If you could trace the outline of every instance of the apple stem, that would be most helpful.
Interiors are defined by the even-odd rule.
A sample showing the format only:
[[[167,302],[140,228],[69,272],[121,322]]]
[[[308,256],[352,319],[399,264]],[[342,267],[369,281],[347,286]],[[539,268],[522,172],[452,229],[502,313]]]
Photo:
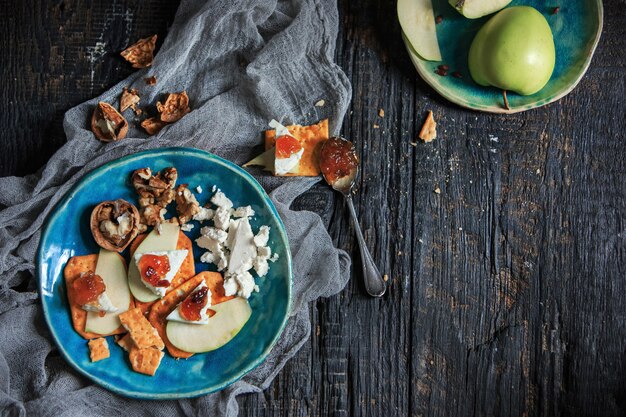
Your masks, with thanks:
[[[505,90],[503,90],[503,93],[504,107],[506,110],[510,110],[510,108],[507,97],[507,91]]]

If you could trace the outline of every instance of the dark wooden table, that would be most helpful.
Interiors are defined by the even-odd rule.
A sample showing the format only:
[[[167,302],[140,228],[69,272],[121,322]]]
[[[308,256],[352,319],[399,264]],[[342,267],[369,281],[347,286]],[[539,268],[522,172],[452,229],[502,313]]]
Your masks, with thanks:
[[[352,253],[356,264],[351,282],[341,294],[312,304],[313,335],[300,353],[288,364],[264,394],[239,399],[243,415],[351,416],[626,416],[626,134],[626,16],[624,0],[606,0],[604,32],[588,74],[570,95],[551,105],[520,114],[501,116],[466,111],[443,100],[416,75],[401,42],[393,1],[370,0],[359,2],[340,1],[341,26],[335,58],[353,83],[353,100],[341,133],[355,141],[363,158],[363,173],[356,202],[365,234],[379,267],[389,278],[389,293],[380,300],[366,297],[361,282],[358,250],[341,198],[320,185],[297,201],[298,207],[317,211],[323,217],[338,246]],[[68,108],[97,95],[132,72],[114,53],[103,53],[101,43],[119,51],[127,41],[156,32],[164,36],[178,4],[171,1],[16,1],[3,1],[0,11],[1,134],[0,175],[22,175],[36,171],[63,142],[62,115]],[[441,136],[431,144],[413,143],[427,109],[435,111]]]

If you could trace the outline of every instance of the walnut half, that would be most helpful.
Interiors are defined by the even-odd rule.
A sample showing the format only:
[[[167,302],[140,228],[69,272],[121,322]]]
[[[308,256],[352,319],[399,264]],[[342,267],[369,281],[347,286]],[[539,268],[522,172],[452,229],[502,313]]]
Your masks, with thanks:
[[[96,137],[103,142],[110,142],[120,140],[124,138],[128,131],[128,123],[126,120],[114,107],[107,103],[103,102],[99,102],[92,115],[91,124],[91,128]]]
[[[172,167],[167,167],[154,176],[150,168],[142,168],[134,171],[131,177],[131,181],[139,197],[139,204],[141,208],[141,223],[146,226],[153,226],[164,221],[164,216],[166,212],[165,207],[173,201],[175,197],[175,193],[174,189],[178,175],[176,168]]]
[[[138,210],[134,205],[122,199],[112,201],[105,201],[99,204],[92,210],[90,222],[90,226],[94,239],[99,246],[105,249],[117,252],[123,251],[137,235],[139,231],[139,225],[140,219]]]

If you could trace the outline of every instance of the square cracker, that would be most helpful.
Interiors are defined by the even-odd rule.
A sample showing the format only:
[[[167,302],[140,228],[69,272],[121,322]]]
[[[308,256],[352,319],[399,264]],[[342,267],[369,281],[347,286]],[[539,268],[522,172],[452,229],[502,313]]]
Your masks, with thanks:
[[[102,337],[99,338],[88,340],[88,344],[90,353],[90,358],[92,362],[96,362],[110,357],[110,352],[108,346],[107,340]]]
[[[131,338],[136,347],[141,349],[144,348],[155,347],[160,350],[164,349],[164,344],[156,329],[155,329],[145,317],[139,307],[121,313],[119,317],[122,324],[129,332]]]
[[[99,334],[85,331],[85,326],[87,319],[87,311],[83,310],[81,306],[73,300],[73,293],[70,289],[74,280],[78,278],[81,273],[88,271],[95,271],[97,263],[98,254],[90,254],[92,255],[75,256],[69,259],[64,269],[64,277],[66,285],[66,292],[70,309],[72,324],[76,332],[86,339],[93,339],[98,337],[124,333],[125,329],[121,326],[114,331],[108,334]],[[132,296],[129,308],[133,308],[135,305]]]
[[[284,175],[286,176],[317,176],[321,174],[319,163],[319,154],[322,143],[329,138],[328,118],[315,124],[307,126],[295,125],[286,126],[289,131],[300,143],[303,147],[304,151],[296,173],[290,173]],[[271,149],[275,144],[275,130],[265,130],[265,151]]]
[[[153,347],[143,348],[134,347],[129,354],[129,358],[133,370],[140,373],[153,376],[159,366],[164,354],[161,350]]]
[[[116,342],[121,348],[127,352],[128,352],[132,351],[130,350],[136,347],[132,339],[131,338],[129,333],[127,333],[123,336],[116,336]]]

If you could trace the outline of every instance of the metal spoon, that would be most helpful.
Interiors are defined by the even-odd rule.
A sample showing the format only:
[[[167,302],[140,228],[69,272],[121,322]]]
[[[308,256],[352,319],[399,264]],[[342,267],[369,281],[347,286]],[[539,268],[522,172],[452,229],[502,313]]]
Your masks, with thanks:
[[[353,144],[348,140],[338,137],[333,137],[324,143],[320,151],[320,165],[323,176],[329,185],[344,196],[349,209],[359,245],[363,268],[364,283],[367,293],[374,297],[380,297],[385,293],[386,285],[370,254],[361,231],[352,199],[352,193],[359,168],[359,162]]]

